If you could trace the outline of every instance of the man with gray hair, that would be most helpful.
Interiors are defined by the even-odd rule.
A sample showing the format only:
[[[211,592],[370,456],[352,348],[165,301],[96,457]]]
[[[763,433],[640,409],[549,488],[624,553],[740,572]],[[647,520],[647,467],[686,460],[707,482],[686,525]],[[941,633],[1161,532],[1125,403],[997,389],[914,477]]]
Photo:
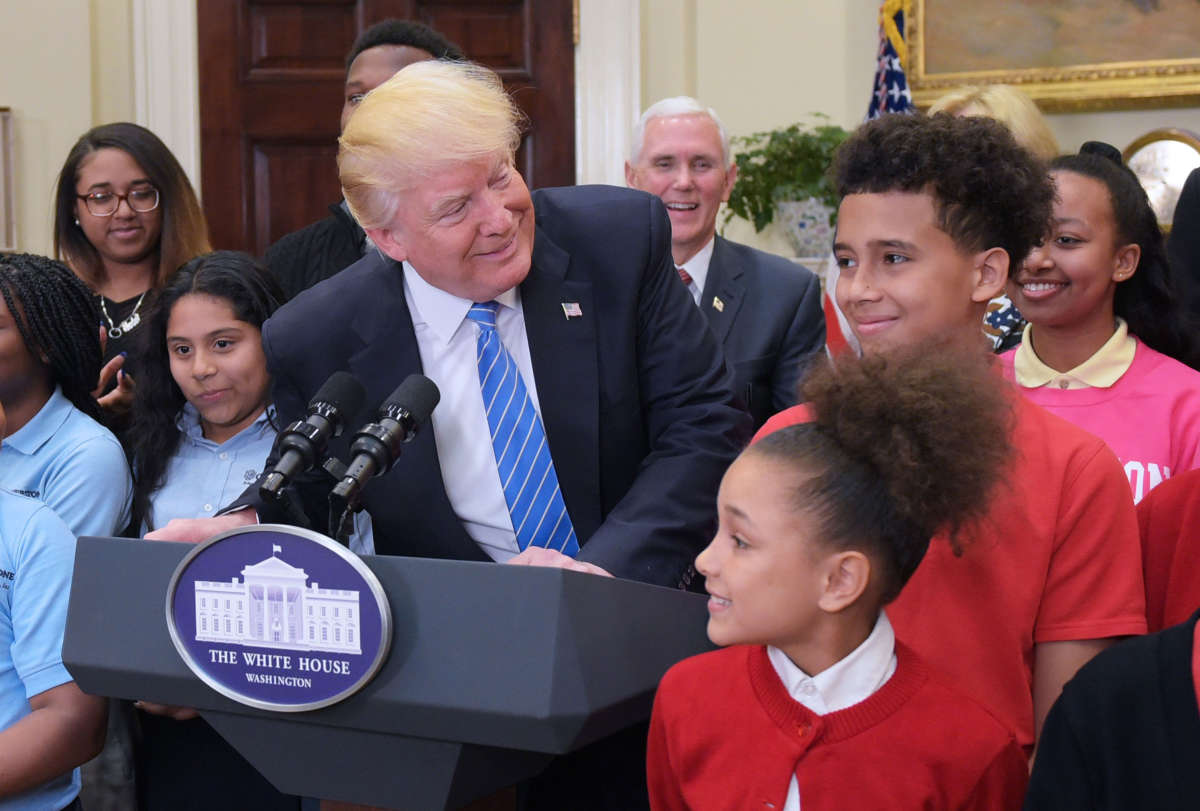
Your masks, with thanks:
[[[705,316],[735,374],[736,392],[743,397],[758,426],[778,411],[795,404],[798,380],[810,356],[823,348],[825,334],[819,282],[812,272],[790,261],[716,236],[716,216],[735,184],[738,170],[730,155],[728,136],[716,113],[688,96],[663,99],[645,110],[634,129],[631,159],[624,164],[628,186],[658,195],[666,205],[672,226],[672,256],[679,275]]]

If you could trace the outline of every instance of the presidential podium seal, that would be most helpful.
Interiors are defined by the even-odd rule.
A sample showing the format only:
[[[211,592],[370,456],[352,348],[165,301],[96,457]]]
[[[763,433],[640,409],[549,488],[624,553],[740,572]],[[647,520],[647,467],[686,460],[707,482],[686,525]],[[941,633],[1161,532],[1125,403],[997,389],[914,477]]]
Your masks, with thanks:
[[[355,554],[323,535],[296,527],[267,524],[234,529],[196,546],[179,564],[169,584],[165,605],[168,630],[180,656],[195,675],[225,697],[255,708],[285,712],[308,711],[332,705],[356,693],[375,676],[389,652],[392,630],[390,605],[377,577]]]

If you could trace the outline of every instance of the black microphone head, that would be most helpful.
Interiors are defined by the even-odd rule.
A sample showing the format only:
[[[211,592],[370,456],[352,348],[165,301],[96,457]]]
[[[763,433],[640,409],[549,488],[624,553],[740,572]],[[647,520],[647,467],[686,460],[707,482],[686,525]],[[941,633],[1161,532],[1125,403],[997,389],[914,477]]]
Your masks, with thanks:
[[[363,385],[349,373],[344,371],[337,371],[332,374],[320,388],[309,403],[309,409],[313,410],[321,406],[332,406],[339,412],[343,420],[357,416],[365,403],[366,393]]]
[[[440,391],[433,381],[421,374],[411,374],[392,392],[381,407],[381,412],[389,412],[398,407],[407,411],[414,422],[419,425],[427,421],[440,399]]]

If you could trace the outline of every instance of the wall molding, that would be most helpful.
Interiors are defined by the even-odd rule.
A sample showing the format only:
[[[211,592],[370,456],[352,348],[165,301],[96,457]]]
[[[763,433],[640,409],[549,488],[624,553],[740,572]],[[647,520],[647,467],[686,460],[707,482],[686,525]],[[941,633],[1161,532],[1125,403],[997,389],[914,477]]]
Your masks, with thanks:
[[[132,0],[132,23],[135,120],[155,133],[168,147],[179,161],[196,191],[200,194],[200,141],[197,26],[197,0]]]
[[[632,126],[641,110],[640,41],[640,0],[579,0],[580,41],[575,53],[576,182],[624,185],[623,164],[629,150]],[[173,152],[199,194],[200,188],[200,137],[196,5],[197,0],[132,0],[135,121],[155,132]]]
[[[579,41],[575,56],[576,95],[575,100],[576,182],[625,185],[623,164],[629,153],[632,127],[641,111],[641,80],[640,65],[641,31],[640,0],[579,0]]]

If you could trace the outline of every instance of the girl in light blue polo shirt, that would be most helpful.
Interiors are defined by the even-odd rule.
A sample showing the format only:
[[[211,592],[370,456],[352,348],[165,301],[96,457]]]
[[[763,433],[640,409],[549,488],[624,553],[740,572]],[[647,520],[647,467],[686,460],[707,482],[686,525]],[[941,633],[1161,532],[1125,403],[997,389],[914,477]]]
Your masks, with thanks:
[[[141,331],[130,440],[135,473],[134,514],[143,534],[176,518],[208,517],[233,500],[258,477],[276,436],[270,405],[270,379],[261,345],[261,326],[284,299],[277,283],[251,256],[239,252],[221,251],[198,256],[179,269],[157,296]],[[298,809],[298,799],[280,794],[202,719],[176,720],[170,717],[140,713],[143,743],[139,764],[142,808],[222,808],[234,796],[241,808]]]
[[[138,351],[139,378],[135,394],[130,443],[135,472],[134,512],[143,534],[176,518],[211,517],[257,479],[277,434],[269,405],[270,379],[261,345],[261,325],[284,300],[278,284],[251,256],[230,250],[201,255],[182,266],[155,298]]]
[[[81,692],[63,665],[61,656],[76,540],[64,522],[45,504],[0,488],[0,732],[5,740],[0,748],[0,807],[14,811],[74,808],[80,785],[79,764],[96,754],[104,741],[105,701]],[[0,404],[0,439],[6,431],[6,412]],[[7,337],[0,328],[0,353],[5,353]]]
[[[0,255],[0,403],[8,414],[8,433],[0,450],[0,486],[43,502],[57,513],[75,535],[119,536],[129,523],[131,483],[124,452],[113,434],[100,423],[100,411],[90,392],[99,374],[101,355],[99,333],[100,315],[91,292],[66,266],[45,257],[23,254]]]

